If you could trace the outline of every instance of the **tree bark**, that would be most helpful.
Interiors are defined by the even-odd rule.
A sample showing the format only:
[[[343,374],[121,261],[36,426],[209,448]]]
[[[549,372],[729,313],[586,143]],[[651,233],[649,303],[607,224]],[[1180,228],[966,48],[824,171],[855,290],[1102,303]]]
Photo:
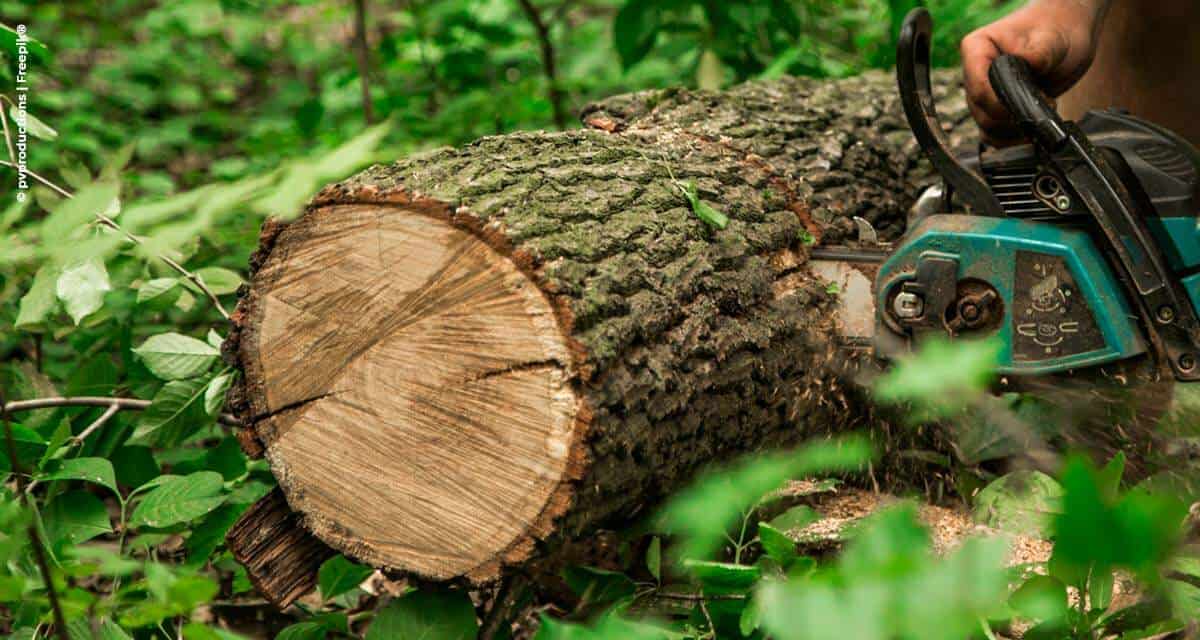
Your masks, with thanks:
[[[723,93],[665,90],[619,96],[584,109],[585,130],[491,136],[459,149],[441,149],[371,169],[322,191],[298,221],[266,228],[225,349],[244,374],[232,397],[234,410],[249,426],[243,442],[264,452],[290,505],[310,532],[332,547],[369,564],[434,580],[491,581],[505,569],[545,555],[569,541],[638,516],[708,463],[865,425],[871,407],[853,386],[843,384],[831,338],[834,295],[805,265],[812,242],[835,243],[853,235],[852,216],[868,218],[886,240],[902,233],[906,209],[929,174],[904,122],[891,75],[869,74],[836,82],[790,79],[741,85]],[[971,129],[955,81],[938,76],[943,115],[960,138]],[[730,217],[723,230],[698,219],[682,191],[693,183],[702,201]]]

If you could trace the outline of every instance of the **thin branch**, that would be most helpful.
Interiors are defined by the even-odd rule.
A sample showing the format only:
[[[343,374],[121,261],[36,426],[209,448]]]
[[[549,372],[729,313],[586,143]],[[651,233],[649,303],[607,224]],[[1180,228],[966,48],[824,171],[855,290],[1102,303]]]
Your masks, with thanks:
[[[500,632],[504,624],[509,618],[513,605],[519,600],[525,589],[525,578],[517,573],[505,578],[501,583],[478,636],[479,640],[493,640]]]
[[[73,442],[77,445],[82,443],[90,435],[105,424],[113,416],[122,408],[116,403],[110,405],[101,415],[78,434],[72,438]]]
[[[151,401],[139,399],[98,396],[70,396],[68,397],[46,397],[27,400],[12,401],[3,406],[4,413],[27,411],[49,408],[79,406],[116,407],[120,410],[143,411],[151,405]],[[227,413],[222,413],[216,418],[220,424],[239,427],[244,425],[237,417]]]
[[[194,284],[214,305],[218,311],[226,320],[230,320],[230,315],[223,306],[214,292],[196,275],[168,256],[158,254],[157,257],[182,276]],[[102,213],[95,213],[100,223],[123,235],[127,240],[137,245],[144,244],[143,240],[128,232],[113,220]],[[72,198],[73,194],[34,172],[26,170],[26,174],[66,198]],[[0,166],[6,166],[16,169],[16,164],[6,161],[0,161]]]
[[[549,27],[531,0],[519,0],[520,6],[534,28],[538,38],[543,67],[549,86],[549,97],[552,105],[554,122],[558,129],[565,129],[567,125],[567,117],[564,102],[565,97],[560,85],[557,69],[555,51]]]
[[[60,640],[69,640],[67,628],[57,592],[36,525],[31,519],[27,531],[34,557],[45,586],[55,625],[55,631]],[[28,496],[25,490],[25,475],[22,470],[16,448],[14,433],[7,403],[5,402],[3,390],[0,388],[0,418],[3,422],[11,471],[16,478],[18,498],[24,508],[28,508]]]
[[[369,66],[369,55],[366,31],[366,0],[355,0],[355,26],[354,43],[361,84],[364,117],[367,125],[375,123],[375,116],[370,93]]]

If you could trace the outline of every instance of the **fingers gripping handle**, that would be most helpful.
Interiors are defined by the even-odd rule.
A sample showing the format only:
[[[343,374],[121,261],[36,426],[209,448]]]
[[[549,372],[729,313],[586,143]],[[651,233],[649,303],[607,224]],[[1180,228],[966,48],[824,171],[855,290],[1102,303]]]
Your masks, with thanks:
[[[1029,66],[1025,60],[1011,55],[1001,55],[994,60],[989,69],[989,80],[999,99],[1010,112],[1026,135],[1050,150],[1058,149],[1068,136],[1062,119],[1036,84]]]

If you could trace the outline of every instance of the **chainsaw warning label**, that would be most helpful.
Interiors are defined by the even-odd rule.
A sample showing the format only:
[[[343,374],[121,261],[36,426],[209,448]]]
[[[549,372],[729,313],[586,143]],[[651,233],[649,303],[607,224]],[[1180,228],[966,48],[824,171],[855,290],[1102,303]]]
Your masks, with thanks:
[[[1089,307],[1077,288],[1068,266],[1062,257],[1018,250],[1015,268],[1013,310],[1013,356],[1015,361],[1034,362],[1059,358],[1101,349],[1105,343]]]

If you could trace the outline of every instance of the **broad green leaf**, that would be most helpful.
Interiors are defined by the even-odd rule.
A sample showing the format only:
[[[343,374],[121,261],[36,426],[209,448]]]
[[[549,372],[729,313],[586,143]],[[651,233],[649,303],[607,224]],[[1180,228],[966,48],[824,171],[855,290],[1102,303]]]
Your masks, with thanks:
[[[72,619],[67,625],[69,640],[133,640],[131,636],[116,623],[106,617],[96,621],[89,616]]]
[[[27,473],[42,456],[46,449],[46,441],[40,434],[17,423],[10,423],[16,452],[17,462]],[[11,459],[6,442],[7,435],[3,431],[3,425],[0,423],[0,454],[0,472],[6,472],[11,471]]]
[[[183,636],[184,640],[247,640],[245,636],[217,627],[209,627],[199,623],[191,622],[183,626]]]
[[[66,454],[62,447],[72,438],[71,422],[67,419],[63,418],[58,423],[47,442],[45,451],[37,463],[38,468],[44,469],[50,461],[58,457],[60,453]]]
[[[118,449],[110,456],[116,475],[119,484],[129,488],[137,487],[159,476],[161,472],[158,462],[154,458],[150,449],[144,446],[126,445]]]
[[[324,626],[318,623],[305,621],[293,624],[285,628],[276,636],[276,640],[322,640],[326,637],[327,631]]]
[[[564,569],[562,573],[565,582],[580,599],[580,608],[599,604],[606,605],[614,603],[632,596],[637,588],[633,580],[623,573],[585,566],[575,566]]]
[[[138,289],[136,300],[137,304],[146,306],[157,311],[162,311],[168,309],[175,304],[182,292],[177,278],[156,278],[143,283]]]
[[[215,330],[210,328],[206,336],[206,341],[219,351],[221,349],[224,339]]]
[[[478,630],[474,606],[465,591],[435,590],[417,590],[392,601],[378,612],[367,631],[365,640],[474,640]]]
[[[796,452],[757,456],[738,463],[729,470],[706,474],[691,486],[675,494],[661,513],[661,522],[670,532],[681,536],[681,558],[706,559],[720,546],[727,532],[744,513],[770,492],[781,486],[786,480],[821,473],[858,468],[871,458],[871,447],[864,439],[852,437],[839,440],[821,441],[807,445]]]
[[[67,312],[77,326],[86,317],[102,308],[105,293],[112,289],[107,270],[103,262],[94,258],[65,267],[57,279],[56,290],[57,298],[62,301]]]
[[[1053,577],[1042,575],[1034,575],[1021,585],[1009,598],[1009,605],[1021,616],[1041,622],[1062,620],[1066,617],[1068,609],[1068,598],[1066,585]]]
[[[199,277],[214,294],[221,295],[235,293],[243,281],[238,274],[228,269],[217,267],[205,267],[195,271],[195,275]]]
[[[767,523],[761,521],[758,525],[758,533],[761,545],[768,556],[777,562],[785,570],[797,557],[796,543],[783,532]]]
[[[218,445],[207,450],[204,457],[205,468],[220,473],[226,481],[232,481],[245,474],[247,467],[247,459],[236,437],[231,436],[223,439]]]
[[[13,326],[18,329],[26,329],[42,325],[50,314],[54,311],[57,301],[55,290],[60,271],[58,267],[50,265],[43,265],[36,273],[30,289],[20,300],[18,314]]]
[[[206,342],[174,332],[152,336],[133,350],[141,359],[154,375],[165,380],[179,380],[194,377],[203,373],[214,363],[219,355],[219,351]]]
[[[1002,344],[998,339],[982,340],[934,340],[925,342],[917,354],[900,360],[896,366],[878,380],[874,389],[875,396],[881,401],[891,403],[913,402],[919,404],[921,408],[938,414],[959,409],[963,403],[975,398],[984,392],[994,377]]]
[[[1106,567],[1100,566],[1092,566],[1087,584],[1089,605],[1090,609],[1097,611],[1107,610],[1112,600],[1115,577],[1112,571]]]
[[[47,534],[54,547],[58,548],[65,544],[75,545],[111,532],[112,528],[107,509],[100,499],[85,491],[77,490],[57,495],[44,510],[42,515]]]
[[[134,528],[144,526],[160,528],[190,521],[205,515],[219,507],[226,498],[221,495],[223,480],[219,473],[202,471],[185,476],[172,478],[146,494],[139,502],[130,519],[130,526]]]
[[[105,181],[92,184],[78,191],[73,198],[62,200],[42,222],[40,231],[42,239],[46,246],[58,248],[57,253],[70,256],[70,244],[65,242],[73,233],[87,223],[94,221],[97,215],[109,210],[114,200],[118,199],[119,187],[116,181]]]
[[[117,493],[117,487],[115,473],[112,463],[107,459],[96,457],[82,457],[59,461],[48,469],[47,475],[42,478],[43,481],[62,480],[78,480],[101,485]]]
[[[995,480],[977,494],[974,501],[973,515],[976,522],[1014,534],[1049,537],[1053,517],[1061,511],[1062,488],[1057,481],[1045,474],[1037,471],[1015,471]]]
[[[207,414],[211,416],[216,416],[224,406],[226,398],[226,394],[232,382],[234,373],[227,373],[215,377],[210,381],[205,390],[204,397],[204,407]]]
[[[820,516],[813,508],[806,505],[798,505],[789,509],[772,519],[768,524],[773,528],[781,532],[786,532],[804,528],[816,521]]]
[[[658,5],[650,0],[626,0],[614,18],[613,27],[614,43],[623,68],[627,69],[643,59],[653,47],[660,27],[660,14]]]
[[[646,564],[647,568],[656,581],[661,581],[661,540],[658,536],[654,536],[651,540],[646,553]]]
[[[344,556],[339,554],[325,561],[321,566],[318,573],[318,582],[322,598],[328,600],[354,589],[374,572],[371,568],[351,561]]]
[[[752,566],[727,563],[686,559],[683,564],[684,568],[691,572],[703,585],[706,593],[714,594],[751,589],[761,576],[761,569],[756,566]]]
[[[42,121],[27,110],[23,113],[15,106],[11,106],[9,112],[9,114],[13,122],[19,127],[23,125],[27,133],[34,137],[45,140],[54,140],[58,135],[57,131]]]
[[[718,55],[710,49],[705,49],[701,55],[696,74],[697,86],[701,90],[719,91],[723,85],[725,77],[724,67]]]
[[[249,508],[249,504],[234,504],[230,501],[208,514],[194,527],[186,542],[187,558],[186,564],[190,566],[199,566],[207,562],[214,552],[223,541],[229,530],[245,510]]]
[[[20,34],[16,29],[0,22],[0,49],[12,60],[16,60],[18,56],[18,43],[22,36],[30,56],[34,62],[43,63],[49,61],[49,51],[45,44],[29,35],[28,31]]]
[[[211,422],[204,412],[202,399],[208,382],[202,379],[176,380],[166,383],[155,395],[150,406],[140,416],[136,427],[128,442],[129,444],[162,447],[178,445],[199,428]]]

